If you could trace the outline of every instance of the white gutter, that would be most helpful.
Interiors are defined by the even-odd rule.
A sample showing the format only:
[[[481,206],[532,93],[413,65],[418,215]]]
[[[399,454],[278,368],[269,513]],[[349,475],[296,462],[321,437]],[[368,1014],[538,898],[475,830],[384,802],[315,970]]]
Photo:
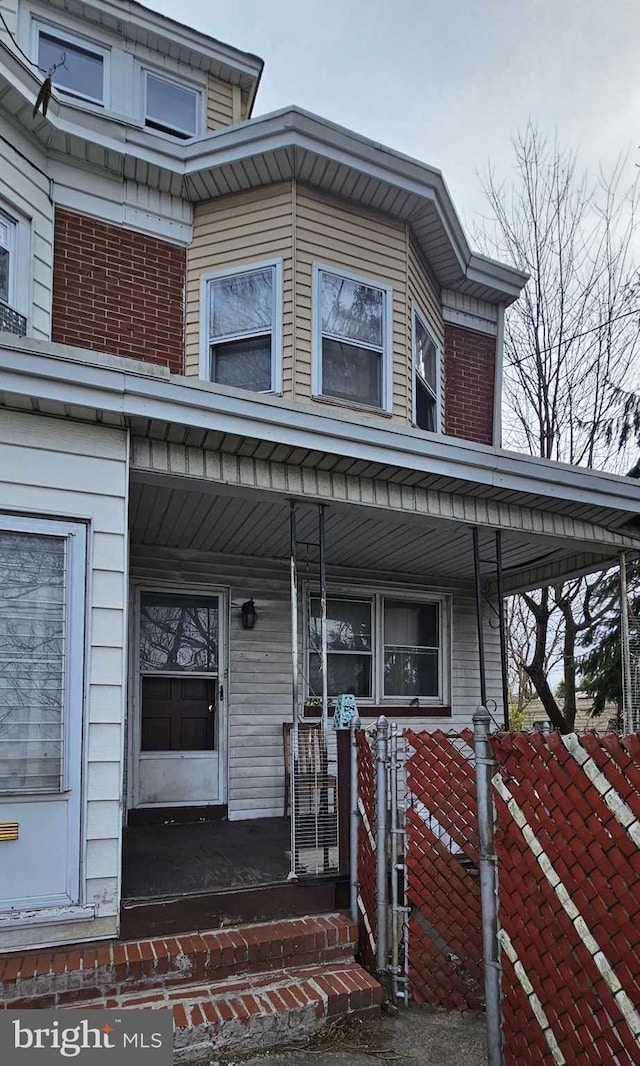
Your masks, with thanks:
[[[415,430],[400,423],[379,428],[374,420],[342,412],[320,413],[302,404],[183,378],[146,374],[143,369],[122,370],[124,359],[111,360],[86,351],[86,362],[67,357],[64,346],[3,335],[0,345],[0,392],[134,418],[151,419],[262,440],[359,459],[507,490],[592,506],[640,514],[640,494],[637,480],[593,471]]]

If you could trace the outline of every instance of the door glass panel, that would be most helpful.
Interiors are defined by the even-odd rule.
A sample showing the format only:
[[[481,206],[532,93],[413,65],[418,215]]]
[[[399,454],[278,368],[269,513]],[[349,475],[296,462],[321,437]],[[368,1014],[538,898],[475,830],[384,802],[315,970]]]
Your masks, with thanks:
[[[64,538],[25,533],[0,531],[0,792],[26,793],[59,791],[62,786],[63,760],[63,705],[65,686],[66,543]]]
[[[219,606],[217,598],[190,598],[159,593],[143,595],[141,603],[140,648],[140,668],[142,672],[180,673],[193,671],[218,673]]]

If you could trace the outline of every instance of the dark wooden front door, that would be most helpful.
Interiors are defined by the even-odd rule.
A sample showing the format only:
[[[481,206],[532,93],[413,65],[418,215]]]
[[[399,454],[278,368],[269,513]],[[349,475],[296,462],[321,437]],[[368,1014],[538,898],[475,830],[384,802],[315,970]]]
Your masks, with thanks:
[[[142,729],[141,748],[143,752],[160,751],[213,751],[216,747],[216,725],[217,679],[178,677],[144,676],[142,680]]]

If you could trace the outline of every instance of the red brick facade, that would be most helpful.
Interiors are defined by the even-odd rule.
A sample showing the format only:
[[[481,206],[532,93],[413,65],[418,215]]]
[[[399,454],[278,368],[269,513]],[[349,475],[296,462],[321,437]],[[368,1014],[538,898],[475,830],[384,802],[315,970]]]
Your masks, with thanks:
[[[184,373],[184,302],[186,251],[179,246],[57,207],[55,218],[55,234],[52,339],[57,342],[129,357],[167,366],[175,373]]]
[[[495,379],[496,342],[495,337],[482,333],[447,324],[445,328],[445,434],[485,444],[493,444],[493,422]]]

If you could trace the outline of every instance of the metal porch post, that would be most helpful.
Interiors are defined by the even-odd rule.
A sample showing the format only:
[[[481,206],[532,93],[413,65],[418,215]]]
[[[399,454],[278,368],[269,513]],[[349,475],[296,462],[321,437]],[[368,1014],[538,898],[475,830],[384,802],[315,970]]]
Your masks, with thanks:
[[[488,1060],[488,1066],[504,1066],[502,1043],[501,1012],[501,971],[498,936],[497,860],[494,850],[494,823],[492,789],[492,777],[495,767],[489,740],[491,717],[486,707],[482,706],[477,708],[473,718],[480,858],[479,862],[481,901]]]
[[[620,631],[622,680],[623,726],[625,734],[634,732],[631,669],[631,659],[629,621],[628,594],[626,558],[625,553],[620,554],[620,588],[621,610],[621,627]]]
[[[327,602],[326,579],[325,530],[325,506],[320,504],[318,510],[319,550],[320,588],[321,630],[321,668],[322,690],[322,728],[325,747],[328,747],[329,728],[328,719],[328,688],[327,665]]]
[[[377,720],[376,749],[376,884],[377,904],[376,967],[379,974],[385,972],[388,967],[387,934],[387,894],[388,876],[386,839],[387,841],[387,815],[388,811],[387,792],[387,767],[389,722],[382,714]]]
[[[290,744],[290,756],[291,764],[289,768],[291,825],[291,868],[288,877],[292,880],[297,880],[297,860],[296,821],[297,799],[295,792],[296,786],[296,776],[295,771],[298,749],[297,723],[298,717],[298,599],[296,553],[296,503],[292,500],[290,504],[290,577],[291,635],[292,725]]]
[[[487,700],[485,655],[482,610],[482,593],[480,567],[478,531],[477,527],[473,527],[472,530],[475,585],[478,642],[481,704],[486,707]]]
[[[504,726],[505,730],[509,730],[509,696],[507,650],[503,582],[502,555],[502,543],[501,530],[497,530],[495,534],[496,552],[496,570],[499,619],[500,649]]]
[[[360,815],[358,801],[358,753],[356,732],[360,727],[360,718],[354,718],[351,723],[350,734],[350,755],[351,759],[350,778],[350,908],[351,918],[354,923],[358,923],[359,916],[358,909],[359,877],[358,862],[358,840]]]

